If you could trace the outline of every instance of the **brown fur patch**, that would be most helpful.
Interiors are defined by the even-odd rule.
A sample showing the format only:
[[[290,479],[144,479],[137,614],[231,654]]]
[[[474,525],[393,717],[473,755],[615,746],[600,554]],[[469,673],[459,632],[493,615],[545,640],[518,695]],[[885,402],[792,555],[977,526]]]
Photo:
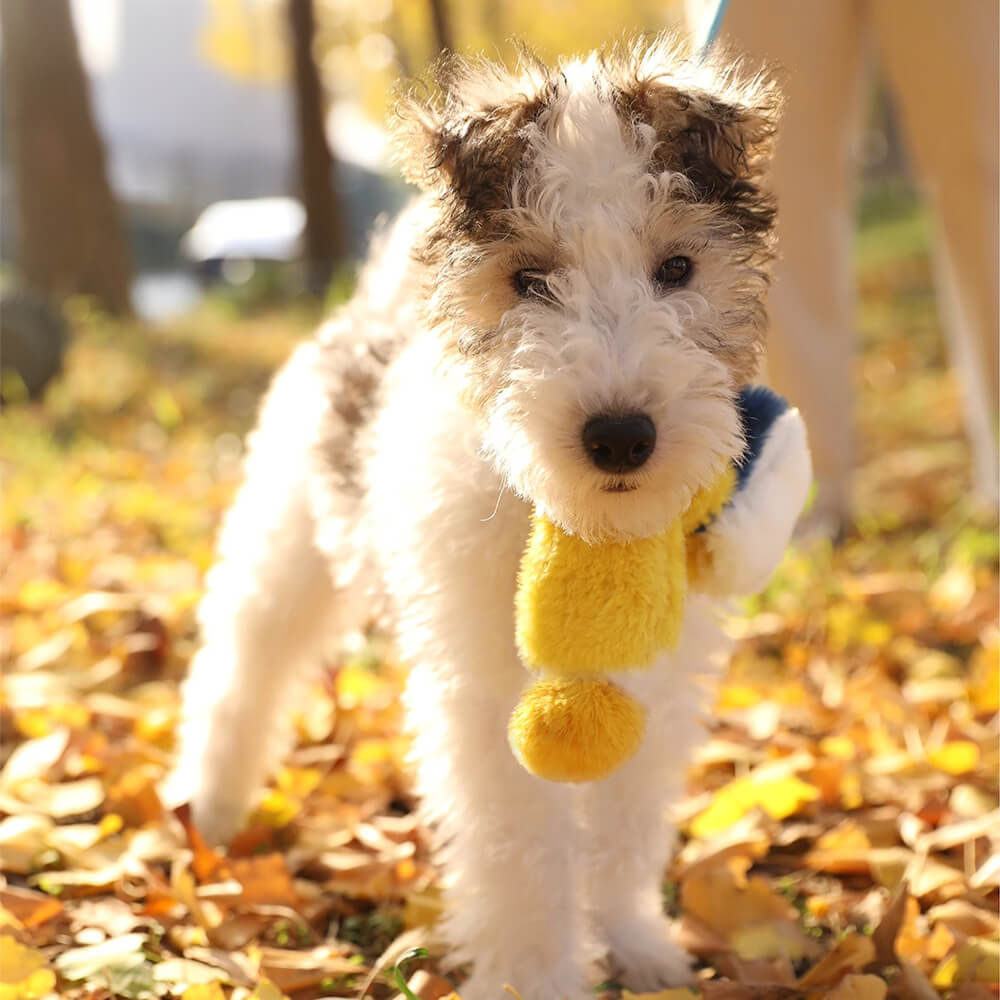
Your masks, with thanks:
[[[433,69],[431,79],[415,86],[397,105],[394,129],[396,147],[406,178],[439,196],[443,211],[441,232],[460,233],[474,240],[495,239],[504,235],[504,210],[510,206],[512,181],[527,149],[522,130],[543,115],[556,93],[558,82],[540,62],[524,49],[519,70],[514,73],[488,61],[469,62],[450,54]]]
[[[466,368],[472,382],[484,376],[500,316],[517,301],[509,285],[511,273],[531,263],[516,263],[516,252],[529,240],[523,215],[513,209],[515,184],[531,173],[526,129],[534,124],[546,130],[556,123],[566,85],[560,66],[550,70],[525,50],[516,71],[483,60],[467,61],[451,56],[438,65],[430,81],[413,88],[398,105],[395,129],[396,146],[406,176],[432,194],[437,204],[436,216],[416,252],[428,275],[426,317],[442,333],[445,354]],[[722,316],[718,330],[701,330],[703,345],[727,364],[737,384],[750,378],[756,370],[766,321],[763,300],[767,285],[767,265],[773,254],[774,204],[763,182],[780,104],[773,81],[762,75],[747,75],[726,58],[700,64],[683,45],[665,35],[612,49],[598,61],[598,79],[619,114],[623,130],[650,149],[650,174],[669,172],[683,175],[688,183],[671,185],[670,199],[700,213],[713,242],[736,266],[736,285],[725,296],[735,306]]]
[[[657,139],[652,161],[655,169],[681,172],[692,183],[695,199],[718,204],[748,232],[765,233],[773,227],[775,211],[773,199],[763,186],[764,167],[770,158],[780,110],[780,100],[774,80],[765,73],[744,75],[739,64],[716,52],[710,63],[699,63],[682,44],[662,36],[643,46],[623,46],[606,57],[603,64],[614,89],[614,100],[626,129],[641,124],[652,127]]]

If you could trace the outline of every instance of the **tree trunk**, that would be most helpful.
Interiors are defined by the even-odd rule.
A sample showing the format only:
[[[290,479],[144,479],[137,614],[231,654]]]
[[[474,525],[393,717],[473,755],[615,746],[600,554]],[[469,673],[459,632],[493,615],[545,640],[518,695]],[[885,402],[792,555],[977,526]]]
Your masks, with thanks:
[[[454,51],[454,40],[448,13],[445,7],[445,0],[429,0],[431,10],[436,48],[435,56],[445,51]]]
[[[104,150],[90,107],[88,82],[83,69],[67,0],[0,0],[6,158],[12,168],[16,192],[17,256],[20,274],[27,287],[55,300],[79,293],[92,296],[109,312],[120,315],[130,313],[131,262],[119,214],[107,176]]]
[[[292,46],[298,141],[300,189],[306,213],[305,250],[308,290],[315,295],[324,295],[336,266],[346,257],[346,232],[344,214],[333,185],[334,160],[326,137],[324,121],[325,111],[319,75],[313,54],[315,23],[312,0],[288,0],[288,13]]]

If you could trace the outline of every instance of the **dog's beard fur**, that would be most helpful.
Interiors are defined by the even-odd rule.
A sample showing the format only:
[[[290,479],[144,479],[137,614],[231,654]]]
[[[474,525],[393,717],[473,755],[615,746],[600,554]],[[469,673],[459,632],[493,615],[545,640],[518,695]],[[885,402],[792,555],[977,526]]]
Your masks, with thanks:
[[[754,372],[760,347],[772,213],[766,196],[755,186],[759,146],[770,140],[771,119],[743,93],[729,96],[735,105],[701,92],[694,80],[683,93],[664,67],[694,65],[667,59],[663,41],[618,57],[571,63],[554,75],[531,63],[518,82],[520,89],[490,95],[489,84],[510,87],[510,81],[452,66],[441,120],[422,107],[423,122],[439,159],[424,181],[437,188],[440,217],[423,250],[436,282],[428,297],[428,316],[484,425],[484,449],[509,487],[568,531],[590,540],[639,537],[656,533],[681,513],[693,492],[709,482],[725,460],[739,458],[742,443],[734,393]],[[590,463],[582,445],[582,427],[593,415],[640,413],[650,416],[656,429],[656,448],[646,464],[627,475],[608,475]],[[677,254],[691,259],[693,276],[683,288],[660,289],[652,278],[659,263]],[[548,298],[519,298],[511,278],[521,268],[548,274]],[[670,149],[692,143],[686,155]]]

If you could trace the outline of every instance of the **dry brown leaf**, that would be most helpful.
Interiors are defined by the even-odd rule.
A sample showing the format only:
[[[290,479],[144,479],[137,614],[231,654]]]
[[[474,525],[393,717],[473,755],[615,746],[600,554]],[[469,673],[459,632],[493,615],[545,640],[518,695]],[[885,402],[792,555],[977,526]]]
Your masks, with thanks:
[[[995,853],[988,858],[983,863],[969,878],[969,886],[973,889],[980,889],[990,887],[1000,887],[1000,853]]]
[[[271,904],[295,907],[299,901],[299,896],[294,887],[284,856],[278,853],[273,853],[268,855],[246,858],[235,858],[226,862],[224,870],[241,884],[243,889],[241,903],[245,905],[260,904]]]
[[[887,983],[882,979],[873,975],[848,974],[831,990],[826,995],[826,1000],[884,1000],[888,991]]]
[[[364,973],[365,967],[336,949],[325,946],[301,951],[268,947],[260,948],[260,972],[284,993],[291,993],[321,984],[326,979],[333,976]]]
[[[899,974],[893,980],[889,994],[892,1000],[940,1000],[940,995],[916,965],[906,960],[901,960]]]
[[[455,995],[455,988],[448,980],[422,969],[413,974],[407,983],[408,987],[419,1000],[442,1000]],[[405,996],[401,993],[397,995],[396,1000],[406,1000]]]
[[[702,1000],[804,1000],[798,987],[788,987],[777,985],[751,985],[719,980],[710,980],[700,985]]]
[[[0,788],[9,789],[16,792],[17,785],[28,780],[45,778],[62,758],[70,742],[71,732],[68,727],[59,727],[46,736],[24,742],[17,746],[8,758],[0,774]]]
[[[64,909],[62,903],[48,894],[17,886],[6,886],[0,889],[0,905],[15,917],[24,928],[32,929],[62,914]]]
[[[953,930],[972,937],[980,937],[1000,936],[1000,919],[995,911],[962,899],[954,899],[930,908],[925,916],[932,925],[941,922]]]
[[[875,947],[871,939],[851,931],[838,941],[834,948],[823,957],[816,965],[800,978],[797,985],[801,989],[835,985],[848,973],[858,972],[870,964],[875,958]]]
[[[684,911],[724,939],[741,957],[751,959],[787,958],[796,959],[816,953],[815,943],[806,936],[798,924],[796,911],[760,876],[746,877],[749,859],[730,858],[726,866],[715,869],[703,869],[697,874],[684,879],[681,885],[681,900]]]
[[[872,934],[871,939],[875,949],[875,962],[878,967],[884,968],[897,962],[896,941],[900,934],[911,900],[905,881],[896,890],[881,920]]]
[[[731,953],[718,956],[715,965],[721,974],[739,983],[747,985],[769,985],[794,986],[796,982],[796,977],[787,959],[771,960],[753,960],[743,959]]]

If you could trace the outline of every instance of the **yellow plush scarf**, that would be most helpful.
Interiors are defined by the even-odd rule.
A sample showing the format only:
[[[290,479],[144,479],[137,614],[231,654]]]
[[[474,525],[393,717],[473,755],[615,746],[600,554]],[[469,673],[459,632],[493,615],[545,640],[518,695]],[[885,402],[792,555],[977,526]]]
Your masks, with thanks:
[[[715,482],[695,495],[686,511],[661,534],[646,539],[590,545],[568,534],[537,513],[521,564],[515,605],[517,646],[525,665],[542,675],[523,695],[510,720],[508,734],[513,751],[526,770],[548,780],[578,782],[601,779],[628,760],[640,746],[645,726],[645,709],[606,676],[614,672],[648,668],[660,652],[677,645],[687,590],[708,564],[701,529],[727,503],[736,483],[735,469],[729,464]]]

